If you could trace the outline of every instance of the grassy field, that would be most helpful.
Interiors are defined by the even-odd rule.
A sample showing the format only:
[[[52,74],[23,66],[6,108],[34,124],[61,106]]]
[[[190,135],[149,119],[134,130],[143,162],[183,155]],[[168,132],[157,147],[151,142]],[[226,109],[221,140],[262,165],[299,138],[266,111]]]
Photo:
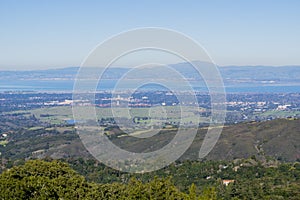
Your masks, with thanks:
[[[272,116],[282,118],[286,118],[291,116],[291,117],[293,116],[300,115],[300,111],[285,111],[275,110],[271,110],[260,114],[260,115],[265,117],[270,116]]]
[[[3,140],[1,141],[0,142],[1,147],[2,146],[6,146],[7,143],[8,145],[8,141],[7,140]]]
[[[96,112],[98,119],[105,118],[116,118],[133,119],[134,117],[139,118],[139,124],[142,124],[146,126],[150,126],[157,125],[169,122],[176,124],[181,121],[182,124],[197,124],[197,122],[208,122],[210,118],[200,117],[198,112],[201,111],[201,108],[185,106],[186,107],[174,106],[164,106],[162,107],[140,108],[123,108],[119,107],[112,110],[111,108],[96,108]],[[19,113],[26,112],[30,112],[25,115],[33,115],[43,121],[53,124],[59,124],[64,123],[68,120],[73,120],[72,107],[68,106],[56,106],[58,107],[53,107],[36,109],[27,111],[16,111]],[[89,118],[89,115],[83,107],[81,113],[87,118]],[[147,117],[149,119],[142,119]]]
[[[27,129],[32,131],[44,129],[44,127],[37,126],[35,127],[31,127]]]

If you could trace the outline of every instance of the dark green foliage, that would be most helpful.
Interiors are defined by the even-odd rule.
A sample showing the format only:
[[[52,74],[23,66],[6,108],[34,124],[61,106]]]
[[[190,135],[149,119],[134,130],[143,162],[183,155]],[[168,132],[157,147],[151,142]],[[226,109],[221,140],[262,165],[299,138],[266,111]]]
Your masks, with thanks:
[[[57,199],[61,198],[68,199],[191,199],[284,199],[300,199],[300,163],[284,163],[271,167],[266,167],[249,159],[232,162],[220,161],[208,161],[204,162],[190,161],[180,162],[169,166],[164,169],[155,172],[143,174],[133,174],[121,173],[100,164],[94,160],[90,160],[79,159],[68,161],[76,171],[70,168],[68,164],[58,161],[49,160],[51,161],[32,160],[14,167],[3,172],[0,177],[0,199]],[[225,179],[232,179],[236,181],[226,186],[221,181]],[[86,181],[84,177],[75,171],[80,172],[91,181]],[[232,169],[237,166],[241,167],[236,171]]]
[[[0,179],[0,195],[1,199],[57,199],[60,197],[68,199],[76,199],[84,196],[87,189],[89,189],[89,185],[82,176],[78,175],[74,170],[70,169],[68,165],[64,163],[55,161],[49,162],[34,160],[25,163],[25,165],[19,166],[14,167],[8,170],[1,174]]]
[[[300,188],[300,163],[274,163],[271,167],[263,164],[252,159],[243,159],[232,162],[228,161],[207,161],[203,162],[195,161],[187,161],[174,163],[163,169],[151,173],[139,174],[134,174],[122,173],[114,170],[94,161],[81,159],[80,162],[77,160],[68,160],[71,166],[90,180],[102,183],[118,182],[121,183],[129,183],[132,177],[143,182],[148,182],[156,176],[163,178],[171,176],[174,183],[179,190],[190,194],[191,199],[196,194],[203,198],[214,199],[214,198],[221,199],[300,199],[299,186]],[[223,185],[222,180],[231,179],[236,181],[227,186]]]
[[[3,172],[0,177],[0,199],[73,199],[133,199],[131,200],[146,199],[207,199],[209,198],[200,197],[194,192],[196,189],[194,185],[191,188],[192,193],[188,194],[180,192],[172,183],[170,179],[163,179],[155,178],[151,181],[145,183],[133,178],[126,184],[117,183],[105,184],[99,184],[87,182],[84,177],[80,175],[69,167],[68,164],[57,161],[53,161],[49,162],[37,160],[32,160],[25,163],[24,165],[16,166]],[[214,191],[210,191],[207,197],[214,197],[215,195]]]

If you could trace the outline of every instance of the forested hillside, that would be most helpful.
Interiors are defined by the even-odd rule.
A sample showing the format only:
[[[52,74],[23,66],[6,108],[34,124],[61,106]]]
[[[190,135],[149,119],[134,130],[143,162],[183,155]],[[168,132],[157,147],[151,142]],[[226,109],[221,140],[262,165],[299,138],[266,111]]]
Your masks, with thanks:
[[[177,162],[161,170],[155,172],[142,174],[129,174],[116,171],[102,165],[94,160],[74,159],[68,160],[69,164],[60,161],[52,160],[45,161],[39,160],[33,160],[22,163],[7,170],[0,175],[0,199],[190,199],[229,199],[291,199],[298,200],[300,197],[300,163],[288,163],[284,164],[276,163],[271,167],[262,166],[261,163],[252,159],[240,160],[235,160],[234,162],[222,161],[208,161],[204,162],[194,161]]]
[[[215,199],[216,195],[213,190],[204,192],[203,194],[197,195],[195,186],[192,185],[188,194],[179,191],[172,183],[169,179],[164,179],[156,178],[146,183],[142,183],[142,182],[132,178],[127,184],[118,183],[104,184],[99,184],[91,182],[87,182],[84,177],[80,175],[70,168],[67,164],[55,161],[49,162],[36,160],[27,162],[23,165],[14,167],[1,174],[0,179],[0,198],[5,200],[12,199],[92,199],[90,200],[99,199],[163,199]]]

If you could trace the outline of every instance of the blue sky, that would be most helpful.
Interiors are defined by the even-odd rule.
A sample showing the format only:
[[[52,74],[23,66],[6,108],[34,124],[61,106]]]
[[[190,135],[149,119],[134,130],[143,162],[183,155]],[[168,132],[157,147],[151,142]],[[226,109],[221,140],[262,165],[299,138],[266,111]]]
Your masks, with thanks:
[[[28,0],[24,1],[8,0],[0,0],[0,69],[40,69],[73,66],[79,66],[83,60],[95,46],[109,37],[123,31],[141,27],[159,27],[177,30],[191,37],[204,46],[214,61],[219,65],[300,65],[300,1],[285,0],[261,1],[257,0],[245,1],[232,0],[192,1],[161,0],[141,1],[113,1],[90,1]]]

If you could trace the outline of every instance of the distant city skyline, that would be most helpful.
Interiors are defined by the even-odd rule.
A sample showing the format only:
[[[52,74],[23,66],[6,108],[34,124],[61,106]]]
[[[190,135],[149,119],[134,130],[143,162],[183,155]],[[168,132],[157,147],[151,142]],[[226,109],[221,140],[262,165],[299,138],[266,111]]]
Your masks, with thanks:
[[[80,65],[81,63],[95,46],[112,36],[127,30],[144,27],[157,27],[171,29],[178,31],[192,38],[204,47],[215,63],[220,66],[233,65],[266,65],[271,66],[300,65],[300,28],[299,24],[300,18],[299,8],[300,2],[296,0],[282,1],[260,1],[256,0],[250,1],[236,1],[232,0],[224,1],[160,1],[156,0],[150,1],[111,1],[103,2],[90,0],[86,1],[41,1],[35,0],[21,1],[13,0],[11,1],[0,1],[0,70],[18,70],[60,68]],[[129,66],[133,63],[128,59],[124,66]],[[170,63],[176,63],[178,60],[171,60]]]

